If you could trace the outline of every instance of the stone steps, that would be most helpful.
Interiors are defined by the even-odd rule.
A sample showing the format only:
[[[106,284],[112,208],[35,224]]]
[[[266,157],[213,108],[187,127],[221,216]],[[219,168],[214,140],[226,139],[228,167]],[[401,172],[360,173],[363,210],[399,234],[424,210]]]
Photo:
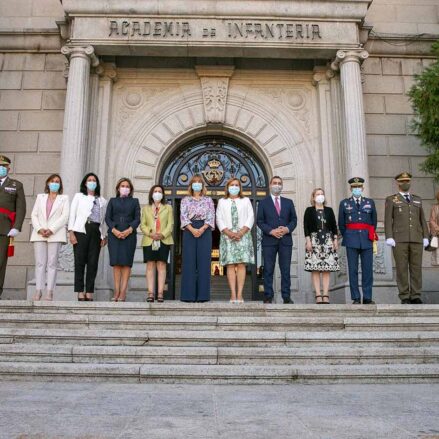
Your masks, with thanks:
[[[5,313],[48,313],[107,314],[153,315],[202,316],[244,316],[255,317],[259,316],[274,317],[295,317],[337,316],[346,317],[355,316],[417,317],[424,316],[439,317],[439,305],[392,305],[388,304],[370,305],[349,305],[336,304],[326,305],[304,304],[282,305],[272,304],[268,305],[256,302],[247,302],[243,304],[231,304],[223,302],[193,303],[186,303],[175,301],[167,301],[163,303],[127,302],[116,303],[110,302],[77,302],[15,301],[9,300],[0,302],[0,314]]]
[[[46,329],[50,328],[69,329],[78,329],[151,330],[182,330],[211,331],[215,330],[234,331],[333,331],[337,330],[360,331],[384,330],[399,331],[417,331],[422,330],[439,331],[439,317],[404,317],[388,317],[384,316],[374,317],[344,317],[340,316],[296,317],[281,317],[195,316],[137,315],[69,314],[37,313],[26,313],[0,314],[0,327],[7,328],[23,328]]]
[[[368,347],[311,347],[307,348],[277,347],[241,347],[237,348],[221,347],[190,347],[148,346],[120,346],[25,344],[0,344],[0,362],[78,363],[115,364],[177,364],[258,365],[305,365],[316,366],[324,364],[332,365],[391,364],[435,364],[439,362],[439,348],[433,347],[416,348]]]
[[[410,306],[394,305],[355,306],[351,305],[267,305],[252,302],[239,305],[224,303],[188,304],[168,301],[162,304],[93,302],[89,303],[66,302],[1,301],[0,306],[0,379],[75,381],[79,379],[124,382],[208,383],[233,383],[430,382],[439,382],[439,305]]]
[[[83,364],[61,363],[16,363],[2,362],[0,366],[0,380],[20,380],[71,381],[75,382],[98,381],[108,381],[135,383],[181,383],[256,384],[314,383],[334,383],[338,382],[349,383],[434,383],[439,382],[439,366],[435,364],[425,364],[414,366],[410,364],[386,365],[364,365],[306,366],[293,365],[289,366],[195,365],[119,364]]]

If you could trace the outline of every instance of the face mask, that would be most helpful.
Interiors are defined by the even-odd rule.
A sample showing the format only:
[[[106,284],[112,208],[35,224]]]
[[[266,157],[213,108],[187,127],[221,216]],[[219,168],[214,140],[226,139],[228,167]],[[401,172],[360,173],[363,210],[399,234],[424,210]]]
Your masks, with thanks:
[[[352,191],[353,196],[356,198],[357,198],[361,197],[362,193],[362,189],[360,188],[353,188]]]
[[[160,202],[163,198],[163,194],[160,192],[154,192],[152,196],[153,200],[157,202]]]
[[[4,166],[0,166],[0,178],[2,178],[6,176],[8,172],[7,168]]]
[[[97,182],[93,181],[88,181],[86,184],[87,189],[91,191],[95,191],[97,187]]]
[[[228,189],[229,194],[233,196],[237,196],[240,192],[240,190],[239,186],[230,186]]]
[[[321,204],[323,204],[325,200],[325,196],[323,195],[317,195],[315,198],[316,203]]]
[[[49,186],[50,193],[51,192],[58,192],[60,188],[60,183],[54,182],[50,182],[48,186]]]
[[[407,183],[403,183],[399,184],[399,187],[402,192],[407,192],[410,188],[411,185],[408,181]]]
[[[274,195],[279,195],[281,193],[282,189],[282,185],[272,185],[271,188],[271,193]]]
[[[202,183],[198,182],[194,182],[193,184],[192,182],[192,187],[193,191],[197,192],[201,192],[201,191],[203,187]]]
[[[120,195],[123,197],[125,197],[129,195],[130,193],[130,188],[126,187],[120,187],[119,190]]]

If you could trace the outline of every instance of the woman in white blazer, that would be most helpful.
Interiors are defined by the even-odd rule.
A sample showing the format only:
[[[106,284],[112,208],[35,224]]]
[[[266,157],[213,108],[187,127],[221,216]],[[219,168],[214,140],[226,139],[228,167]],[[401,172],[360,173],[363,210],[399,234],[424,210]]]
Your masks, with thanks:
[[[80,186],[80,192],[75,195],[71,203],[69,220],[68,224],[69,238],[74,250],[74,261],[75,265],[74,284],[74,289],[78,296],[78,301],[93,301],[93,296],[98,266],[99,256],[101,247],[105,246],[107,241],[107,226],[105,222],[105,218],[107,202],[104,198],[100,196],[100,185],[98,177],[93,173],[89,173],[84,176]]]
[[[33,300],[41,300],[43,290],[46,286],[46,269],[47,271],[47,291],[44,300],[53,300],[53,293],[56,283],[57,267],[58,257],[61,245],[67,243],[67,224],[69,216],[69,200],[67,195],[62,195],[63,190],[62,179],[58,174],[51,174],[46,181],[44,193],[38,194],[31,215],[31,221],[33,229],[30,241],[34,243],[36,287],[36,291]]]
[[[246,264],[254,264],[255,260],[253,243],[251,234],[251,230],[254,224],[254,213],[252,205],[249,199],[243,196],[241,183],[239,179],[233,178],[226,183],[225,192],[225,198],[219,200],[217,208],[216,217],[217,224],[221,233],[220,242],[220,264],[226,267],[228,281],[231,292],[230,303],[243,303],[244,301],[242,296],[246,274]]]

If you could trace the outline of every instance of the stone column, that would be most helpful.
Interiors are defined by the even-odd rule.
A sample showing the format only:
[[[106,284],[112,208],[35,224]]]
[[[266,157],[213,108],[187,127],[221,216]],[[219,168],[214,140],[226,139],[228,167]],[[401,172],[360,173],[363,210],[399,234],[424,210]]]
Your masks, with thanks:
[[[61,174],[66,193],[71,196],[79,190],[80,181],[83,177],[87,155],[87,142],[89,115],[90,73],[91,66],[96,67],[99,63],[99,61],[94,53],[94,48],[90,46],[86,47],[73,47],[63,46],[61,52],[69,59],[68,82],[65,109],[63,131],[63,139],[61,157]]]
[[[357,50],[339,50],[331,67],[335,70],[340,70],[340,78],[342,91],[344,119],[345,123],[346,159],[346,175],[347,179],[357,176],[365,178],[368,187],[368,162],[365,127],[365,121],[360,63],[369,57],[368,51],[359,49]]]

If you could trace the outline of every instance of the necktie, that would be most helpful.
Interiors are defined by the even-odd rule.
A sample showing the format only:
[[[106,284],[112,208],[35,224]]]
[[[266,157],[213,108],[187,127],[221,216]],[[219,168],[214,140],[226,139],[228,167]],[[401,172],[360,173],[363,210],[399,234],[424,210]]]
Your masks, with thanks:
[[[358,197],[356,200],[356,205],[358,210],[360,210],[360,201]]]
[[[404,194],[405,200],[406,198],[407,203],[410,203],[410,195],[408,194]]]
[[[280,211],[281,211],[280,207],[279,198],[277,197],[275,197],[275,207],[278,215],[280,216]]]

